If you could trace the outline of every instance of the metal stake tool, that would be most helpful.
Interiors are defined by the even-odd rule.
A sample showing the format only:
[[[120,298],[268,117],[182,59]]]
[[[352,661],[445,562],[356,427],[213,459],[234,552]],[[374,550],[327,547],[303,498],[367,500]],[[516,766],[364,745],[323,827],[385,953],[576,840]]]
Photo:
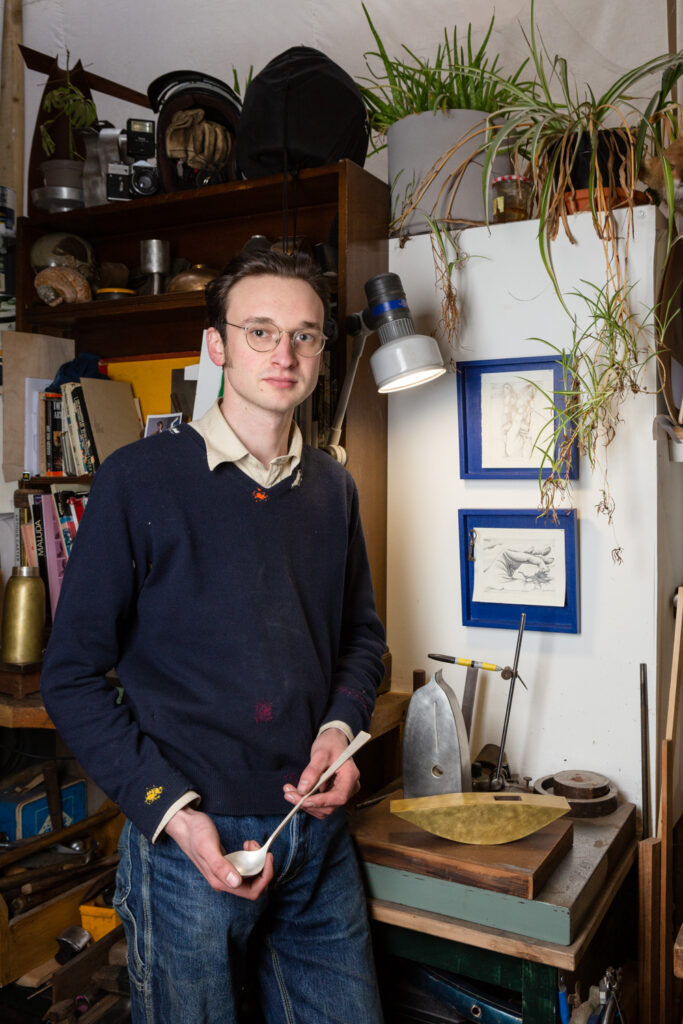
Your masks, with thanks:
[[[518,676],[517,672],[526,617],[526,612],[521,615],[510,685],[501,741],[498,762],[495,774],[491,777],[489,785],[491,790],[497,791],[503,788],[505,784],[502,768],[506,738],[509,722],[515,683]]]

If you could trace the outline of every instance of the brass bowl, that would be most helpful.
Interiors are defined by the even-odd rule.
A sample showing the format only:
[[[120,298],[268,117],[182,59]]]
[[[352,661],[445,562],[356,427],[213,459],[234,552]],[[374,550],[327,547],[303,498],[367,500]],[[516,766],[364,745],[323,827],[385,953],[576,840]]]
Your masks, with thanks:
[[[216,278],[220,275],[220,271],[203,264],[196,264],[189,269],[176,274],[171,280],[167,289],[168,292],[179,292],[197,290],[203,290],[208,283]]]

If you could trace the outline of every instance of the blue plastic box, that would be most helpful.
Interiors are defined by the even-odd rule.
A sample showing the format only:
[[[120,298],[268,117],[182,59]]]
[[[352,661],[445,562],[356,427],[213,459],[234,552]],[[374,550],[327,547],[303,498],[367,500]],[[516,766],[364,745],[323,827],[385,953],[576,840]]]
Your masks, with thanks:
[[[0,832],[6,833],[9,840],[24,839],[52,831],[45,791],[41,786],[26,792],[16,793],[11,790],[0,791]],[[82,778],[68,783],[61,787],[62,813],[62,825],[65,827],[86,818],[86,782]]]

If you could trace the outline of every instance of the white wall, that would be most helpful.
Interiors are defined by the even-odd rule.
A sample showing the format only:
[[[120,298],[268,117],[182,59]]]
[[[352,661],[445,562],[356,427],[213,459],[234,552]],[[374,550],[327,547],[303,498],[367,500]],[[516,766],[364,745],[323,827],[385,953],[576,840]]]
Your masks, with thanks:
[[[612,779],[626,798],[641,804],[639,664],[646,663],[650,681],[650,733],[655,736],[655,681],[661,656],[667,684],[671,647],[657,650],[657,608],[660,592],[657,569],[658,459],[651,428],[658,400],[653,393],[627,398],[617,438],[608,450],[606,460],[610,490],[617,506],[612,526],[594,511],[600,499],[601,479],[582,458],[571,504],[579,513],[581,631],[577,636],[526,631],[519,670],[530,689],[516,688],[506,748],[514,770],[534,778],[569,768],[598,771]],[[539,493],[536,481],[462,480],[459,475],[456,376],[452,372],[432,384],[389,397],[389,474],[388,633],[396,674],[408,680],[414,668],[443,669],[445,676],[461,690],[466,670],[427,661],[429,650],[510,665],[514,654],[516,631],[462,626],[457,512],[461,508],[537,508]],[[471,229],[461,234],[462,248],[472,257],[454,277],[463,313],[463,324],[454,353],[449,351],[439,328],[437,334],[446,355],[465,360],[549,354],[547,348],[530,337],[543,337],[560,346],[569,344],[572,329],[539,258],[536,236],[537,221]],[[401,277],[418,328],[430,334],[439,322],[439,303],[428,236],[417,236],[401,248],[392,242],[390,265]],[[569,294],[583,278],[604,281],[603,251],[588,213],[571,218],[577,244],[573,247],[561,234],[554,248],[555,267],[566,299],[581,318],[583,306]],[[644,206],[635,215],[636,235],[629,243],[629,280],[633,285],[632,308],[643,317],[653,304],[656,210]],[[482,675],[483,685],[476,709],[472,748],[475,756],[483,744],[500,740],[508,690],[498,675]],[[670,588],[672,576],[683,581],[680,541],[660,551]],[[669,466],[665,445],[661,471],[677,498],[677,521],[683,465]],[[616,545],[623,549],[623,565],[616,565],[610,553]],[[652,391],[655,385],[653,365],[646,381]]]

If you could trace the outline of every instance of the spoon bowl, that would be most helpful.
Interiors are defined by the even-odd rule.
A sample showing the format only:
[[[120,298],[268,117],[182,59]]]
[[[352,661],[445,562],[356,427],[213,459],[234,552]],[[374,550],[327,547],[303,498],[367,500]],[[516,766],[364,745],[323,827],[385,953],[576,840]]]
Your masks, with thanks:
[[[263,846],[256,850],[238,850],[224,855],[225,860],[229,862],[243,878],[252,877],[260,873],[264,868],[269,847],[280,832],[308,798],[314,794],[330,777],[370,739],[370,733],[360,731],[343,752],[320,777],[313,787],[307,792],[289,812],[272,833]]]

